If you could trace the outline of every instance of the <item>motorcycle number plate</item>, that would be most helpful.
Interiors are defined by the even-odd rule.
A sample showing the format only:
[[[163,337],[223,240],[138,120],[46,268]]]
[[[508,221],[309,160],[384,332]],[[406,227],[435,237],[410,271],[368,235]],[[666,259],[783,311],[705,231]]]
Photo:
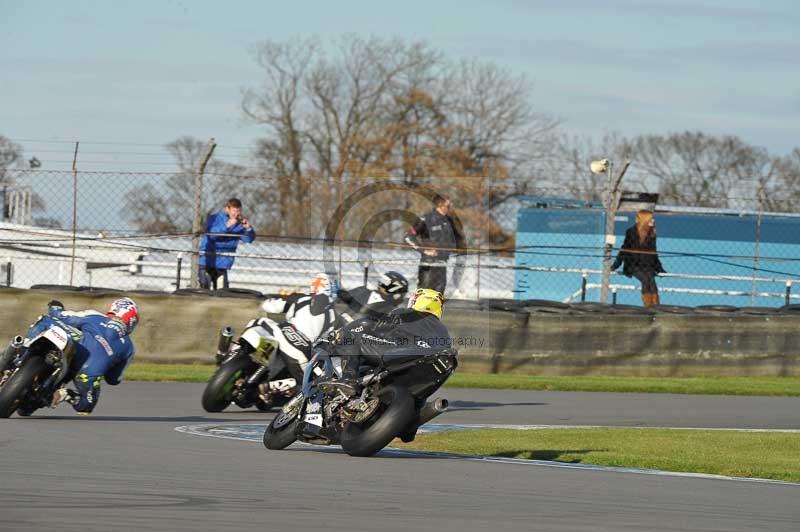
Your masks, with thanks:
[[[304,419],[306,423],[321,427],[323,419],[321,414],[307,414]]]

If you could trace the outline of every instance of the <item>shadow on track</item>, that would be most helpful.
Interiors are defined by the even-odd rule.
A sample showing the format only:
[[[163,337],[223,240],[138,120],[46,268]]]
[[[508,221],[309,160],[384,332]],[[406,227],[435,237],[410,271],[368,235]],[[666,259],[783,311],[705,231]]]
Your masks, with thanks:
[[[491,408],[517,406],[546,406],[550,403],[536,402],[501,403],[493,402],[465,401],[454,400],[456,401],[450,401],[447,411],[470,411],[479,410],[487,408]]]
[[[562,455],[587,454],[597,451],[605,451],[601,449],[570,449],[558,450],[546,449],[538,450],[525,449],[521,450],[517,450],[491,454],[485,456],[546,461],[555,461],[563,463],[574,464],[581,463],[581,459],[558,460]]]
[[[271,419],[270,416],[258,418],[250,418],[246,417],[240,418],[230,417],[226,418],[198,416],[114,416],[102,415],[96,416],[92,415],[86,416],[81,415],[74,415],[48,416],[37,416],[13,418],[18,420],[39,421],[53,420],[68,421],[78,421],[83,422],[87,421],[138,422],[185,423],[218,423],[223,422],[262,423],[266,426]]]
[[[346,454],[339,445],[325,446],[308,445],[294,446],[278,451],[274,451],[264,450],[269,453],[311,453],[332,454],[340,456],[344,459],[358,461],[380,459],[421,459],[426,460],[448,458],[452,458],[456,455],[449,455],[445,453],[437,453],[425,451],[418,451],[402,449],[383,449],[376,454],[370,457],[353,457]]]

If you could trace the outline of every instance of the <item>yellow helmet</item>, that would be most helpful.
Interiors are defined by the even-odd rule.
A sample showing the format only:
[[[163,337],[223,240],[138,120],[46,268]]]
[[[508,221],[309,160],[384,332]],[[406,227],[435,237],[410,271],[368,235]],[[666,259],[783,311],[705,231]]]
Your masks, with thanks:
[[[444,306],[444,296],[440,292],[430,289],[422,288],[416,290],[409,300],[408,307],[420,312],[427,312],[432,314],[441,320]]]

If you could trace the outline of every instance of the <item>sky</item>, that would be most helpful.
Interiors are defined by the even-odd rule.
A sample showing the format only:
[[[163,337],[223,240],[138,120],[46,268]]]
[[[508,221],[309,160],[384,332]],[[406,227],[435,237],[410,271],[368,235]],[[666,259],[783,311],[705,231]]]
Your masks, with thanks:
[[[259,135],[258,127],[244,122],[240,110],[240,90],[259,84],[260,73],[251,48],[264,38],[282,41],[315,35],[325,39],[349,33],[423,40],[453,59],[470,58],[490,60],[532,81],[532,107],[560,118],[564,132],[596,137],[608,130],[628,135],[692,130],[736,136],[781,156],[800,144],[800,5],[796,0],[620,0],[604,2],[592,0],[458,0],[384,2],[353,0],[284,2],[144,0],[133,2],[0,0],[0,133],[22,145],[27,157],[34,155],[50,170],[70,167],[72,142],[81,141],[81,168],[104,169],[123,166],[131,159],[153,171],[170,171],[172,160],[157,147],[182,135],[217,139],[218,157],[238,163]],[[146,156],[120,155],[136,149]]]

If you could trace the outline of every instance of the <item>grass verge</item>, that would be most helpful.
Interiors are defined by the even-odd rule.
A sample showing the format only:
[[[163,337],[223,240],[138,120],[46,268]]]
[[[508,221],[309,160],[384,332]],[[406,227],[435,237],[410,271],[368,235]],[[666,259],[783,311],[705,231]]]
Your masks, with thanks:
[[[427,434],[419,434],[414,442],[405,445],[397,439],[390,445],[400,448],[488,456],[543,460],[566,463],[651,469],[666,471],[699,473],[800,482],[800,434],[784,433],[654,429],[561,429],[527,430],[490,429]]]
[[[792,377],[703,377],[669,378],[583,376],[538,376],[457,373],[446,383],[446,387],[561,391],[620,392],[737,395],[778,396],[800,396],[800,378]],[[215,366],[204,364],[160,364],[141,362],[134,362],[125,374],[126,380],[188,382],[206,382],[215,370]]]
[[[517,375],[456,373],[445,385],[453,387],[561,391],[616,392],[735,395],[786,396],[800,396],[800,378],[792,377],[626,377],[600,376],[533,376]]]
[[[133,362],[129,368],[125,371],[125,379],[130,381],[181,382],[190,382],[194,383],[207,382],[216,369],[216,366],[207,364],[168,364],[137,362]]]

